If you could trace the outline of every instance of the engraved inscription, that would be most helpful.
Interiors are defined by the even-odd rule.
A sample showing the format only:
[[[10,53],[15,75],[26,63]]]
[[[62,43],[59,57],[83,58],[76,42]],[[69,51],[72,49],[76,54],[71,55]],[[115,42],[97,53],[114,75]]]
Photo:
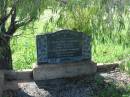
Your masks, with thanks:
[[[91,60],[91,47],[90,43],[91,41],[91,37],[88,36],[81,32],[79,32],[68,30],[63,30],[53,33],[42,35],[37,35],[37,62],[40,66],[40,64],[49,63],[54,64],[70,62],[78,61],[83,60]]]

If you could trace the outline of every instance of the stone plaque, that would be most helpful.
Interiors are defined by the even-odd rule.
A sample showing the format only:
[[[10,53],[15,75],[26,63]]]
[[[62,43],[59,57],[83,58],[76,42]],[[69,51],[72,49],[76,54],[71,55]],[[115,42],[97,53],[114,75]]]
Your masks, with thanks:
[[[42,35],[38,35],[36,36],[37,48],[37,61],[38,65],[47,63],[50,64],[58,64],[70,62],[74,62],[84,60],[91,60],[91,47],[90,43],[91,41],[91,37],[84,34],[85,33],[79,32],[68,30],[62,30],[54,33],[53,33]]]

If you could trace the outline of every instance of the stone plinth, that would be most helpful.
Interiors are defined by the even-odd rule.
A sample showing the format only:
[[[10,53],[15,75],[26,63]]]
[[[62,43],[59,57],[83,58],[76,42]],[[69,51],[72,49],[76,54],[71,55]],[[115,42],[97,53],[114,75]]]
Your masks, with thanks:
[[[51,79],[62,78],[69,77],[73,77],[81,75],[90,75],[96,73],[97,68],[96,63],[89,61],[81,61],[77,62],[62,64],[51,64],[47,65],[49,64],[40,65],[34,64],[33,72],[33,76],[34,80],[46,80]]]

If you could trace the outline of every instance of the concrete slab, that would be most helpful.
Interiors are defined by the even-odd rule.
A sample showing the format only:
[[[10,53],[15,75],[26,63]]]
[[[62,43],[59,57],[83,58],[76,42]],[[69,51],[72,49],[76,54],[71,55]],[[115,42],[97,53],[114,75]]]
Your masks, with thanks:
[[[71,63],[61,64],[46,64],[40,65],[34,64],[33,72],[33,76],[34,80],[44,80],[53,79],[60,78],[73,77],[83,75],[90,75],[96,73],[97,69],[96,63],[95,63],[91,61],[82,61],[78,62]]]
[[[4,83],[4,72],[2,71],[0,71],[0,97],[2,97],[3,89],[4,85],[3,87]]]
[[[19,90],[20,89],[18,85],[18,82],[16,81],[5,81],[4,84],[3,91],[10,90]]]
[[[28,70],[18,71],[10,70],[6,70],[4,71],[5,75],[5,80],[16,81],[14,80],[21,81],[32,81],[33,79],[33,74],[32,70],[30,70],[26,69]]]

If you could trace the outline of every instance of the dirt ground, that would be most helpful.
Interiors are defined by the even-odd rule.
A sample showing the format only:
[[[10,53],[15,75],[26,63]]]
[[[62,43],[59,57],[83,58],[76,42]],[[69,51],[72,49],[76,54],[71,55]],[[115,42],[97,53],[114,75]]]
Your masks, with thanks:
[[[19,84],[20,89],[17,91],[5,91],[3,95],[3,97],[117,97],[115,96],[111,96],[114,95],[110,93],[114,93],[120,97],[122,97],[121,96],[125,90],[126,85],[130,85],[130,76],[124,73],[120,72],[119,68],[118,70],[117,68],[116,70],[108,72],[100,73],[95,74],[97,75],[89,76],[83,76],[72,78],[67,78],[51,80],[43,81],[32,82],[20,83]],[[110,87],[110,92],[109,90]],[[104,96],[105,95],[107,96]]]

